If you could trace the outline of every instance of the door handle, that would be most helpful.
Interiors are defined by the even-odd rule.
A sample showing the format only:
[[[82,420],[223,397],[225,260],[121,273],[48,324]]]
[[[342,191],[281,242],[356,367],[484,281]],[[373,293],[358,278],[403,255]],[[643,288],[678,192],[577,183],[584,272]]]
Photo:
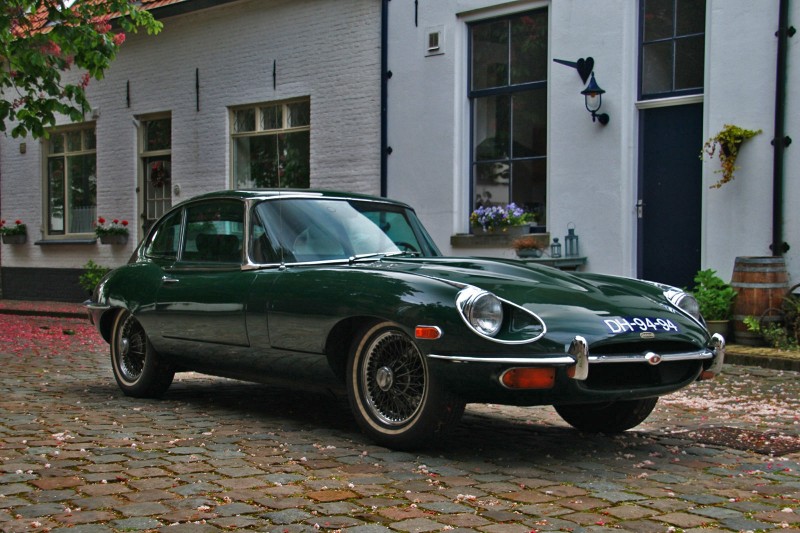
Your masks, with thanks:
[[[643,212],[645,203],[644,203],[642,199],[639,199],[636,204],[637,214],[637,218],[642,220],[643,216]]]
[[[171,277],[164,275],[161,279],[163,284],[174,284],[179,282],[179,279]]]

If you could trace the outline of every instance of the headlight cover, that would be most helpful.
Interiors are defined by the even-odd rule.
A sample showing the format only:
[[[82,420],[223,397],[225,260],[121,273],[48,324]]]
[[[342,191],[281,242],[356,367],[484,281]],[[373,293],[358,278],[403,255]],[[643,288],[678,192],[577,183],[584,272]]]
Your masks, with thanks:
[[[674,288],[672,288],[664,291],[665,297],[674,305],[682,310],[701,323],[703,322],[700,312],[699,305],[694,296],[681,290]]]
[[[486,336],[493,337],[499,332],[503,321],[503,314],[502,303],[497,297],[490,293],[485,291],[470,291],[470,293],[460,307],[463,314],[469,324],[479,333]]]
[[[529,310],[500,298],[488,291],[472,286],[467,286],[456,296],[456,304],[463,320],[474,332],[483,337],[493,341],[505,344],[522,344],[539,340],[546,332],[546,327],[541,318]]]

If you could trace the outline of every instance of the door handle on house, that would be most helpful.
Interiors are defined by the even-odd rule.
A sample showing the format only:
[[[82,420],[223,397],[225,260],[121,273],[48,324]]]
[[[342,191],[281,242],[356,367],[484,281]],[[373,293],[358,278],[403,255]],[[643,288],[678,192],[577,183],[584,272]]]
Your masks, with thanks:
[[[637,212],[637,216],[638,220],[643,218],[644,203],[642,199],[639,199],[635,205],[636,207]]]

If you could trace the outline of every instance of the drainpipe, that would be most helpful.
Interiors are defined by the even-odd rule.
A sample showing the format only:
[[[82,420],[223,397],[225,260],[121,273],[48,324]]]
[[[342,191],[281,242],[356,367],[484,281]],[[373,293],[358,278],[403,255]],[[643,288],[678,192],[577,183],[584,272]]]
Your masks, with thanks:
[[[391,147],[388,146],[387,102],[388,102],[388,80],[391,76],[391,72],[388,69],[388,13],[389,0],[382,0],[381,15],[381,83],[380,134],[381,163],[380,170],[380,195],[385,198],[388,194],[388,156],[391,152]]]
[[[795,28],[789,26],[788,16],[789,10],[789,0],[780,0],[779,11],[779,27],[776,33],[778,40],[777,54],[776,95],[773,144],[774,148],[773,177],[773,199],[772,242],[770,246],[773,256],[781,256],[789,250],[789,245],[784,241],[783,228],[783,192],[784,170],[784,156],[785,148],[791,144],[791,138],[785,134],[786,90],[786,83],[788,38],[795,34]]]

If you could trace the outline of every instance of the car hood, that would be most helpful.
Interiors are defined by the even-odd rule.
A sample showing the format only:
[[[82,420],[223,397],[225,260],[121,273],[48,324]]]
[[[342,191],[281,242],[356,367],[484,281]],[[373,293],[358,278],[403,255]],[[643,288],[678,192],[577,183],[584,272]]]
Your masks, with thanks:
[[[508,260],[485,258],[455,258],[386,258],[373,267],[416,274],[456,285],[472,285],[491,292],[501,298],[535,313],[546,323],[549,339],[567,342],[579,331],[591,344],[601,343],[628,342],[632,339],[654,339],[682,341],[705,346],[710,338],[703,326],[670,303],[664,295],[665,287],[629,278],[594,274],[564,272],[554,268]]]

